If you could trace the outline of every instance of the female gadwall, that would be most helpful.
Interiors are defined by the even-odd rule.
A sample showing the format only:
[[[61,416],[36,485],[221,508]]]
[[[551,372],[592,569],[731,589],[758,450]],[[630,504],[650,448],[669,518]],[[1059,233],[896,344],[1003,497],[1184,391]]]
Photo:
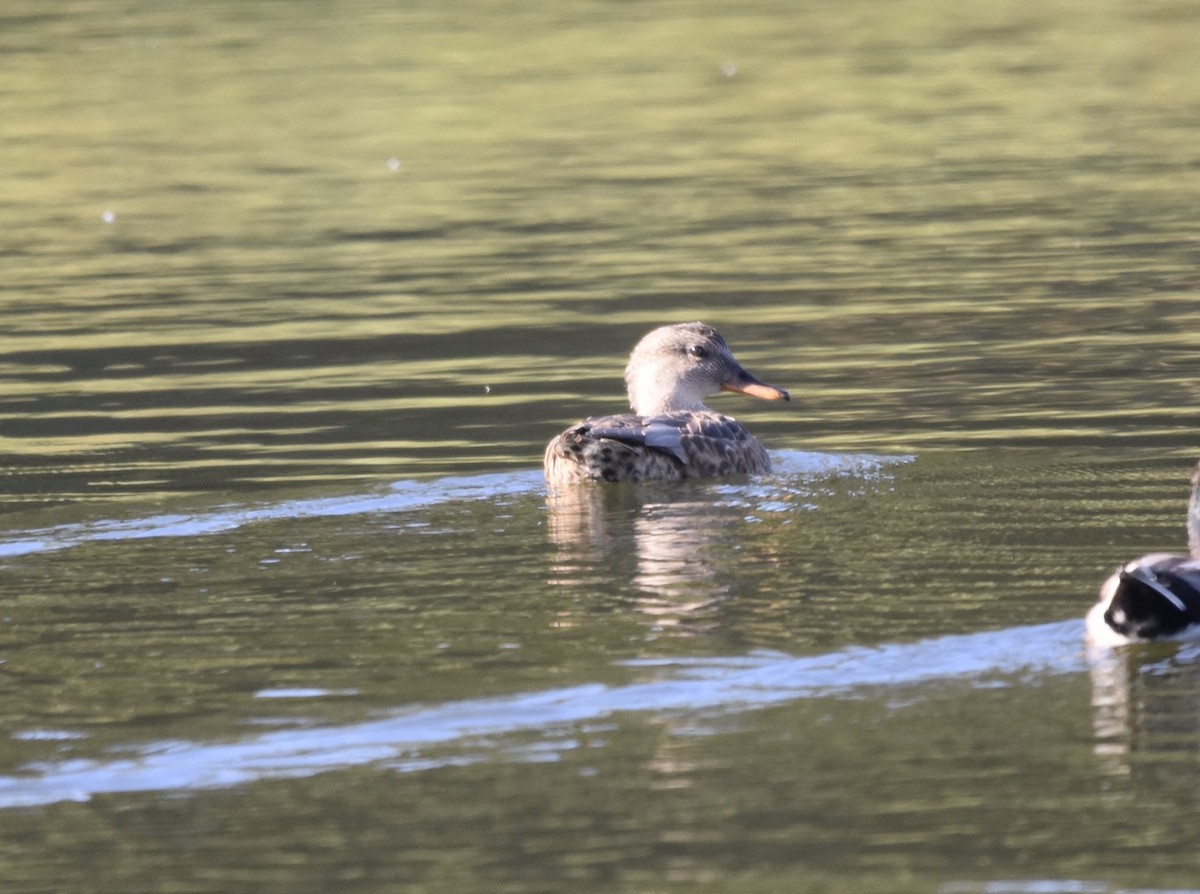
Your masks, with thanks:
[[[544,456],[544,473],[551,485],[594,480],[612,481],[679,480],[687,477],[767,473],[771,464],[766,449],[743,425],[704,406],[703,399],[720,391],[734,391],[769,400],[789,400],[789,392],[755,379],[737,363],[723,337],[710,326],[698,322],[661,327],[647,334],[633,349],[624,375],[633,413],[589,418],[563,432],[549,443]]]
[[[1150,554],[1130,562],[1116,570],[1101,587],[1099,602],[1089,611],[1086,623],[1088,640],[1100,646],[1113,646],[1148,640],[1180,641],[1200,638],[1200,463],[1192,475],[1192,493],[1189,505],[1189,537],[1191,556],[1162,553]]]

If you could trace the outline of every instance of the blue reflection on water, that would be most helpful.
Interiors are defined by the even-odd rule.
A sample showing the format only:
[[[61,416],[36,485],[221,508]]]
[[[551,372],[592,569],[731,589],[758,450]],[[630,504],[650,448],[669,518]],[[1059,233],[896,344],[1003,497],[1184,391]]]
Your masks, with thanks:
[[[101,793],[202,790],[243,784],[258,780],[303,776],[374,762],[404,773],[498,757],[523,761],[550,760],[574,745],[569,737],[572,726],[622,713],[693,714],[698,711],[737,712],[804,698],[843,697],[866,688],[910,686],[948,680],[983,686],[1008,685],[1019,679],[1085,671],[1088,666],[1082,648],[1082,622],[1075,620],[985,633],[941,637],[908,644],[848,648],[820,656],[794,657],[768,651],[730,658],[644,660],[632,665],[652,671],[655,679],[623,686],[586,685],[486,699],[471,699],[428,708],[399,710],[385,717],[355,724],[269,731],[232,743],[165,741],[129,750],[129,755],[108,760],[71,760],[33,764],[23,774],[0,777],[0,808],[85,800]],[[494,737],[529,730],[541,732],[540,741],[514,746]]]
[[[475,500],[532,492],[542,487],[542,475],[538,473],[503,473],[466,477],[451,477],[432,482],[405,481],[396,483],[383,493],[285,501],[266,505],[221,507],[194,514],[167,514],[124,520],[109,520],[83,524],[70,524],[19,534],[0,544],[0,559],[63,549],[83,543],[96,541],[178,537],[196,537],[231,531],[253,523],[277,520],[343,516],[404,511],[456,500]]]

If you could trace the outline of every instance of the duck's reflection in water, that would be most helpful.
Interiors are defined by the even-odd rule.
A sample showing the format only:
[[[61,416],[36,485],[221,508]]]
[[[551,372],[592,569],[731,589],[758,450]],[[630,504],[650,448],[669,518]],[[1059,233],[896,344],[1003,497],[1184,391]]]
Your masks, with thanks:
[[[578,589],[602,588],[611,593],[632,588],[634,605],[661,626],[682,626],[689,632],[700,632],[715,624],[714,612],[729,596],[730,580],[723,572],[738,550],[738,533],[747,523],[744,507],[714,498],[712,490],[697,492],[692,499],[680,485],[638,486],[621,484],[600,486],[573,486],[552,490],[547,499],[549,536],[557,552],[551,566],[551,584]]]
[[[1141,773],[1178,772],[1178,783],[1200,799],[1200,644],[1152,643],[1116,649],[1089,650],[1095,750],[1106,773],[1120,777],[1135,777]]]

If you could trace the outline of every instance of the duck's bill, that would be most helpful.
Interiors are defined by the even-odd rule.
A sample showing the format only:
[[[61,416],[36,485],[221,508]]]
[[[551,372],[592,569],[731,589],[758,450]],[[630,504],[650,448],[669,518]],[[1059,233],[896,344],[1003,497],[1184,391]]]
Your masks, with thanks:
[[[786,390],[760,381],[743,370],[739,371],[721,385],[721,390],[724,391],[740,393],[766,400],[790,400],[790,395]]]

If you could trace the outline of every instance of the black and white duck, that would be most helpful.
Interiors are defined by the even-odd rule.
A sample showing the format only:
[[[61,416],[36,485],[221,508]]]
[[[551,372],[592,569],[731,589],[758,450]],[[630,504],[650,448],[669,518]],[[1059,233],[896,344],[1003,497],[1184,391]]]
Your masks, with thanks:
[[[1086,623],[1088,640],[1099,646],[1113,646],[1152,640],[1175,641],[1200,639],[1200,464],[1192,475],[1192,492],[1189,506],[1188,521],[1191,555],[1160,553],[1149,554],[1121,566],[1102,584],[1099,601],[1088,613]]]

